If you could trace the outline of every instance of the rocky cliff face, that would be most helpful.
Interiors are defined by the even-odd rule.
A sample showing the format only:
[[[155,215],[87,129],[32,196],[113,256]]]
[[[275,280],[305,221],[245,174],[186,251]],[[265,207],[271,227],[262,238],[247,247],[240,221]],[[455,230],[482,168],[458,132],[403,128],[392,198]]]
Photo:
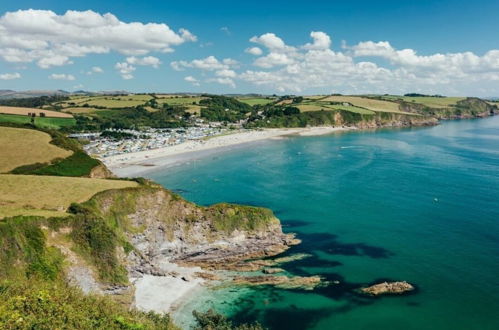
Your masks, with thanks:
[[[490,116],[497,114],[499,114],[499,110],[496,105],[492,105],[481,99],[472,97],[470,97],[459,101],[458,101],[456,105],[445,108],[434,108],[428,107],[422,104],[407,102],[400,102],[400,108],[402,111],[419,114],[427,116],[431,116],[437,119],[459,119],[478,118]]]
[[[208,207],[202,207],[186,201],[180,197],[156,185],[149,185],[136,188],[106,191],[98,194],[86,203],[101,218],[117,223],[126,239],[134,248],[126,255],[121,253],[121,258],[131,275],[160,273],[157,265],[166,259],[176,263],[202,266],[208,268],[221,268],[251,258],[275,255],[284,251],[291,245],[298,243],[292,234],[283,234],[279,221],[269,209],[229,204],[219,204]]]

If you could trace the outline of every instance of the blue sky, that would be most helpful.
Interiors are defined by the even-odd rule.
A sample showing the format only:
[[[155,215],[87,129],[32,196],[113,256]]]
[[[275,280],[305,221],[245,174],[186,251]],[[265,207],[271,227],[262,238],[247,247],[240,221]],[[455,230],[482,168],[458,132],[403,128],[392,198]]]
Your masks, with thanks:
[[[0,89],[60,89],[111,90],[122,89],[138,92],[160,91],[165,92],[187,91],[221,93],[358,93],[402,93],[416,91],[427,93],[488,96],[499,95],[499,50],[499,1],[493,1],[413,1],[253,1],[242,4],[234,1],[141,1],[104,2],[100,1],[39,1],[3,1],[0,8]],[[114,18],[107,18],[92,25],[93,30],[87,29],[88,23],[76,24],[64,14],[69,10],[79,12],[82,20],[95,22],[95,15],[112,14]],[[147,23],[164,23],[169,27],[156,32],[166,36],[153,39]],[[105,32],[115,24],[125,24],[127,28],[106,36]],[[88,31],[93,31],[96,37],[81,38]],[[130,22],[139,22],[141,26],[131,26]],[[189,34],[182,34],[181,28],[188,30]],[[29,9],[34,9],[30,15],[25,15]],[[50,10],[52,14],[38,10]]]

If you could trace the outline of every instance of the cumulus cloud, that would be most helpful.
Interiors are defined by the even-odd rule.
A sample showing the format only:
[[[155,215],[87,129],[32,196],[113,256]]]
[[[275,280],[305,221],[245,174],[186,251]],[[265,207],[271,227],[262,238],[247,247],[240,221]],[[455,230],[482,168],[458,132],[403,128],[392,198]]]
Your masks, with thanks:
[[[138,57],[133,56],[131,57],[127,57],[126,60],[129,64],[147,66],[151,66],[155,68],[158,68],[161,63],[161,61],[156,57],[152,56],[148,56],[140,58]]]
[[[10,80],[19,79],[21,78],[21,74],[17,73],[3,73],[5,74],[0,74],[0,80]]]
[[[199,79],[197,79],[192,76],[187,76],[183,78],[185,79],[184,80],[190,83],[195,86],[200,86],[200,84],[198,80]]]
[[[89,75],[102,73],[104,72],[102,68],[98,66],[96,66],[92,67],[88,72],[87,70],[86,74]]]
[[[259,69],[237,73],[237,78],[255,85],[280,91],[301,92],[308,89],[319,89],[331,91],[345,91],[351,93],[374,93],[418,91],[422,90],[443,93],[447,92],[454,93],[460,88],[489,81],[499,81],[499,50],[490,50],[482,56],[469,52],[441,54],[420,55],[413,49],[396,50],[388,41],[366,41],[349,48],[344,42],[342,46],[343,51],[334,51],[331,47],[331,37],[323,32],[315,31],[310,34],[312,41],[300,47],[286,45],[282,39],[270,32],[250,39],[251,42],[260,44],[268,49],[269,53],[254,60],[253,65]],[[375,57],[387,60],[389,65],[376,64]],[[458,92],[466,96],[470,91],[462,90]]]
[[[257,47],[250,47],[245,50],[245,52],[253,55],[258,56],[262,55],[263,52],[261,48]]]
[[[49,79],[56,80],[64,80],[71,81],[75,80],[75,77],[73,75],[69,74],[54,74],[56,73],[49,75]]]
[[[227,85],[233,88],[236,88],[236,85],[233,79],[229,78],[211,78],[206,81],[211,82],[213,82],[218,83],[223,85]]]
[[[133,66],[126,62],[119,62],[115,64],[115,69],[119,72],[123,79],[128,80],[133,79],[133,77],[134,77],[132,73],[136,70],[136,67]]]
[[[325,49],[329,49],[331,46],[331,38],[326,33],[318,31],[319,32],[314,31],[310,33],[311,38],[313,39],[313,43],[308,43],[302,48],[309,49],[320,49],[318,50]]]
[[[177,33],[164,23],[121,22],[115,15],[110,13],[102,14],[89,10],[85,11],[67,11],[63,16],[49,10],[38,10],[30,9],[4,13],[0,18],[0,57],[9,62],[36,62],[39,67],[48,68],[72,63],[71,58],[85,56],[89,54],[102,54],[114,51],[127,55],[143,56],[151,52],[172,52],[174,47],[186,42],[196,41],[196,36],[186,29],[179,29]]]
[[[177,71],[182,71],[188,68],[192,68],[210,71],[229,69],[233,67],[237,66],[238,62],[232,59],[228,58],[224,59],[220,61],[214,56],[209,56],[203,59],[196,59],[189,62],[187,61],[174,61],[170,63],[172,68]]]

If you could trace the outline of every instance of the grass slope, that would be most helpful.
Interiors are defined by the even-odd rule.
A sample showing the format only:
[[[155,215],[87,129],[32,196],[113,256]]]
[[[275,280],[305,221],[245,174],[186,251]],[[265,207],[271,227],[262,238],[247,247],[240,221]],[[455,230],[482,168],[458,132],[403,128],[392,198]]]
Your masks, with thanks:
[[[44,113],[46,117],[59,118],[72,118],[72,115],[65,113],[55,111],[38,109],[39,108],[30,108],[16,107],[4,106],[0,106],[0,113],[5,114],[23,115],[26,116],[30,113],[36,113],[38,117],[40,113]]]
[[[65,158],[70,156],[72,152],[61,148],[49,143],[53,139],[50,135],[40,131],[27,129],[6,127],[0,127],[0,144],[1,148],[0,167],[0,173],[4,173],[12,170],[20,166],[36,163],[45,163],[57,158]]]
[[[76,121],[72,118],[59,118],[39,117],[35,117],[34,124],[39,127],[55,129],[58,129],[62,127],[75,125]],[[31,118],[27,116],[23,115],[4,114],[0,114],[0,122],[20,124],[27,124],[31,123]]]
[[[23,175],[0,174],[0,218],[17,215],[63,216],[66,215],[65,210],[74,202],[83,202],[89,199],[98,192],[111,189],[117,189],[137,186],[137,183],[130,181],[83,178],[58,177],[46,176]]]
[[[358,96],[330,96],[320,100],[326,102],[343,102],[352,104],[354,106],[364,108],[375,111],[380,112],[393,112],[398,113],[400,112],[398,104],[394,102],[379,100],[371,99]]]

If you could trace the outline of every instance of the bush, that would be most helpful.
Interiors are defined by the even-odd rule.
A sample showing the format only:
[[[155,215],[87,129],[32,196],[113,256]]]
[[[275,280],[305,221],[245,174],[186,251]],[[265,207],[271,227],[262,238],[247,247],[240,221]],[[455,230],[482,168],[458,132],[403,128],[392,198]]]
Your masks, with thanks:
[[[5,329],[143,329],[171,330],[176,329],[167,314],[162,315],[131,310],[114,302],[108,297],[82,294],[80,290],[68,286],[62,283],[35,281],[17,283],[4,281],[0,285],[0,298],[2,302],[0,306],[0,328]]]

